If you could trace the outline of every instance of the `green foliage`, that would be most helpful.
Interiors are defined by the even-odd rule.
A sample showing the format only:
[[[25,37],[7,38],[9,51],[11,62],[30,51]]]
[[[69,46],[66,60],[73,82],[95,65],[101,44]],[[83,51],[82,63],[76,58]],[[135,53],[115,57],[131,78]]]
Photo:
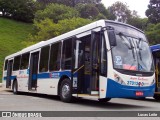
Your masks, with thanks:
[[[150,0],[150,4],[148,5],[148,9],[146,11],[146,15],[151,23],[155,24],[160,22],[160,1],[158,0]]]
[[[33,25],[29,24],[18,22],[11,20],[3,18],[0,18],[0,68],[1,66],[0,73],[0,77],[1,79],[2,78],[2,67],[4,59],[7,55],[11,54],[18,51],[19,50],[20,50],[25,47],[26,47],[26,45],[22,43],[25,41],[27,42],[26,39],[28,35],[32,30],[32,26]],[[0,79],[0,81],[2,80]]]
[[[98,4],[102,1],[100,0],[37,0],[38,2],[43,4],[47,5],[51,3],[55,3],[62,4],[67,6],[74,7],[78,4],[80,3],[85,4]]]
[[[45,19],[46,18],[52,19],[54,23],[55,22],[56,23],[60,20],[66,19],[70,19],[74,17],[78,17],[79,15],[78,11],[77,11],[73,8],[63,5],[55,4],[50,4],[43,10],[38,10],[35,15],[35,21],[40,21]]]
[[[48,40],[49,39],[57,36],[67,32],[75,29],[85,25],[91,22],[91,21],[86,19],[80,18],[73,18],[69,19],[59,20],[58,23],[54,23],[52,20],[52,19],[47,18],[39,22],[35,22],[34,25],[35,27],[36,25],[37,30],[37,34],[35,35],[30,36],[29,39],[30,41],[35,42],[44,40]]]
[[[2,16],[6,17],[10,17],[16,20],[27,22],[32,22],[33,18],[34,18],[34,14],[36,9],[35,2],[34,0],[0,0],[0,11],[2,12]]]
[[[101,14],[102,15],[106,17],[107,18],[109,18],[109,13],[107,9],[105,8],[104,4],[100,3],[101,4],[96,4],[97,9],[98,9]]]
[[[146,30],[144,29],[146,28],[148,23],[148,19],[147,18],[133,17],[131,19],[130,17],[127,21],[127,23],[133,26],[142,30]]]
[[[88,19],[92,19],[92,20],[96,18],[99,14],[100,13],[98,9],[96,8],[94,4],[78,4],[76,7],[76,8],[79,12],[80,13],[80,17]]]
[[[28,39],[32,42],[42,41],[43,40],[47,40],[49,39],[57,36],[72,30],[87,24],[91,22],[90,20],[77,17],[79,16],[79,12],[75,9],[68,6],[67,6],[60,4],[52,4],[54,3],[50,4],[43,10],[38,10],[35,15],[34,26],[35,33],[31,35],[30,35]]]
[[[106,19],[106,15],[105,17],[104,15],[100,13],[96,16],[95,20],[97,20]]]
[[[53,3],[56,4],[54,3],[61,4],[68,6],[73,7],[74,7],[75,3],[75,0],[37,0],[38,2],[47,6],[48,5],[52,3]]]
[[[160,42],[160,23],[156,24],[157,25],[153,24],[149,24],[148,27],[147,27],[145,32],[150,43],[151,44],[159,44]]]

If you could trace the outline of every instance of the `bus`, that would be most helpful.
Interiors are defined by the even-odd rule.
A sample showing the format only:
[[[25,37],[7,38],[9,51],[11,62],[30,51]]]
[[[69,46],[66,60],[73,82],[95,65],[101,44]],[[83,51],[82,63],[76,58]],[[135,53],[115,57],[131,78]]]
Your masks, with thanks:
[[[155,76],[152,56],[148,42],[143,32],[140,30],[130,25],[118,22],[107,20],[99,20],[51,39],[43,41],[29,47],[25,48],[18,52],[5,57],[3,72],[3,83],[6,88],[10,88],[13,92],[15,94],[20,91],[52,95],[58,95],[63,102],[71,102],[74,97],[88,99],[96,99],[100,101],[108,101],[112,98],[130,98],[149,97],[154,95],[155,87]]]
[[[158,45],[153,45],[150,47],[152,52],[154,61],[155,69],[156,82],[154,83],[156,83],[155,88],[155,92],[154,97],[156,100],[160,100],[160,44],[156,44]]]

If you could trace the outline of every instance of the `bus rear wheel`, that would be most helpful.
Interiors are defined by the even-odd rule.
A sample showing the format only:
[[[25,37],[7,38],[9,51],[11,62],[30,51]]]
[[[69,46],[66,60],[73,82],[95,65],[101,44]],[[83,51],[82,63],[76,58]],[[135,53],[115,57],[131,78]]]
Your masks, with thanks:
[[[61,82],[60,89],[60,99],[64,102],[72,102],[72,98],[73,100],[72,96],[71,87],[71,83],[70,79],[67,78],[65,79]]]
[[[18,94],[18,84],[16,80],[13,82],[13,87],[12,88],[13,94]]]

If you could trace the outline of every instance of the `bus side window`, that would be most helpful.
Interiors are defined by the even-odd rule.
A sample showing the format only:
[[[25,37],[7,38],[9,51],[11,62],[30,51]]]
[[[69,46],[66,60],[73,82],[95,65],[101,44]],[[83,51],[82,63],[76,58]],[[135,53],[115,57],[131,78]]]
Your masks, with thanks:
[[[23,70],[23,69],[27,69],[28,68],[29,60],[29,55],[31,54],[28,53],[24,53],[26,54],[22,54],[21,61],[20,69]]]
[[[19,70],[20,64],[20,60],[21,56],[17,56],[14,58],[13,71]]]
[[[69,40],[64,40],[63,42],[63,46],[62,59],[62,69],[71,69],[71,65],[72,51],[72,39],[67,39]]]
[[[5,60],[4,70],[7,70],[8,60]]]
[[[48,66],[49,54],[50,46],[46,46],[41,49],[40,61],[39,68],[39,72],[47,72],[48,70]]]
[[[49,70],[52,71],[59,70],[60,69],[60,65],[61,51],[61,42],[56,43],[51,45],[50,57]]]

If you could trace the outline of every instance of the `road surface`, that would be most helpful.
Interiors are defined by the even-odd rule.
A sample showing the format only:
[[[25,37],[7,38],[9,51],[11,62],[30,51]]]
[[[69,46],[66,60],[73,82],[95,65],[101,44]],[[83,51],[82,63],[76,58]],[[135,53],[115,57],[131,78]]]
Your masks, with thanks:
[[[65,103],[60,101],[59,97],[55,96],[45,95],[37,94],[19,93],[18,95],[14,95],[11,90],[7,90],[0,88],[0,111],[156,111],[160,111],[160,102],[157,101],[152,98],[146,98],[145,100],[131,99],[124,99],[116,98],[111,100],[111,101],[104,103],[99,103],[98,101],[94,100],[79,99],[74,103]],[[147,117],[144,119],[149,120],[158,120],[160,117]],[[100,117],[94,117],[92,118],[90,116],[87,120],[92,119],[99,120],[104,119],[106,118]],[[145,118],[140,117],[134,118],[136,117],[132,118],[129,119],[133,120],[132,119],[142,120]],[[113,120],[115,118],[113,117],[107,117],[107,119],[109,119]],[[75,119],[74,116],[73,118],[66,118],[68,119],[70,120]],[[118,120],[124,120],[124,118],[118,118]],[[62,119],[67,119],[62,117],[61,117],[59,118]],[[115,112],[116,115],[117,112]],[[84,118],[83,118],[84,120],[86,119]]]

